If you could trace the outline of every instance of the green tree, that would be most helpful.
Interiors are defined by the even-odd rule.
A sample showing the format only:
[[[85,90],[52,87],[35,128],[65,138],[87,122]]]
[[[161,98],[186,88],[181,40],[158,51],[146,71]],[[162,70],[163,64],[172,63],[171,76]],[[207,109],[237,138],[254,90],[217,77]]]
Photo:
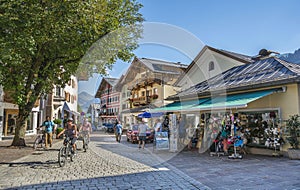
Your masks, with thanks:
[[[141,26],[143,19],[139,11],[142,5],[133,0],[95,0],[81,1],[63,0],[59,1],[37,0],[16,0],[12,1],[8,0],[1,0],[0,7],[0,85],[2,85],[5,91],[10,91],[14,101],[19,107],[19,113],[17,119],[15,135],[11,146],[26,146],[24,138],[25,136],[25,122],[38,98],[42,97],[52,90],[54,85],[64,86],[70,78],[71,75],[84,73],[90,76],[93,71],[101,74],[105,74],[107,69],[110,69],[114,62],[118,59],[129,61],[133,56],[132,52],[137,46],[137,40],[140,36]]]

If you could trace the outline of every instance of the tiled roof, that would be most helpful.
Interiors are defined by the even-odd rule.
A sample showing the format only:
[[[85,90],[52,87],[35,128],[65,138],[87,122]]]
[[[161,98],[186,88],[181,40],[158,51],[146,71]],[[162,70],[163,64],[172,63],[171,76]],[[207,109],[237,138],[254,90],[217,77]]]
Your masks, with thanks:
[[[183,91],[169,98],[180,97],[204,93],[207,93],[211,91],[220,90],[226,90],[240,88],[253,88],[253,86],[261,85],[262,84],[272,86],[272,85],[281,84],[287,83],[293,81],[298,81],[300,78],[300,66],[297,64],[289,63],[278,58],[274,57],[270,57],[252,63],[234,67],[220,74],[205,81],[195,85],[184,91]]]
[[[162,66],[168,66],[178,68],[185,69],[189,66],[185,64],[183,64],[179,62],[178,63],[165,61],[152,59],[144,58],[139,58],[139,62],[140,61],[151,70],[154,72],[176,74],[180,74],[179,72],[171,71],[165,69],[164,70]]]

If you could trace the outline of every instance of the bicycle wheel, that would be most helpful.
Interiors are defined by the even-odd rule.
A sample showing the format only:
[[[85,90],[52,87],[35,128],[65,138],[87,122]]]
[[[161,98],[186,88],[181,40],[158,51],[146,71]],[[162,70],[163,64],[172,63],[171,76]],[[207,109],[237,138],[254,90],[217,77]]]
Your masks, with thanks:
[[[75,144],[76,147],[74,151],[71,144],[70,146],[69,144],[69,150],[70,158],[71,162],[73,162],[75,158],[75,156],[77,153],[77,147]]]
[[[34,150],[36,150],[38,145],[39,145],[40,141],[40,139],[41,138],[37,137],[34,142],[33,146]]]
[[[83,146],[84,152],[86,152],[88,148],[88,141],[86,137],[84,137],[83,140]]]
[[[64,166],[66,162],[66,158],[67,154],[66,155],[67,151],[66,153],[66,147],[61,147],[58,154],[58,160],[60,167],[63,167]]]

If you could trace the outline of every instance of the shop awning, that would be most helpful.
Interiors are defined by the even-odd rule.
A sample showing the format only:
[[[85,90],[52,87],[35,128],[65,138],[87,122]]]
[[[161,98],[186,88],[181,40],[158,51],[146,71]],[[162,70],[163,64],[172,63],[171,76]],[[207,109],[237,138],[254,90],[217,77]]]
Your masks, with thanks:
[[[239,94],[228,95],[226,96],[213,98],[199,105],[195,106],[194,106],[190,109],[195,110],[204,110],[219,109],[234,108],[238,108],[247,107],[247,104],[261,98],[269,95],[273,93],[278,91],[278,89],[269,89],[271,90],[258,91],[254,92],[250,92]]]
[[[178,101],[168,104],[163,107],[152,109],[151,108],[150,112],[167,112],[178,111],[182,111],[190,109],[193,107],[198,105],[204,102],[209,100],[209,98],[205,98],[201,99],[185,101]]]

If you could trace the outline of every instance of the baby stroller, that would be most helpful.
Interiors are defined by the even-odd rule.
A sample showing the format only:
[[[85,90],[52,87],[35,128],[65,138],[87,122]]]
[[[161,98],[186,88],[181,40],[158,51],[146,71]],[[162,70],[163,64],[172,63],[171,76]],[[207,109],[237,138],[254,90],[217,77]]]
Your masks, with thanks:
[[[42,149],[43,147],[44,149],[45,141],[45,134],[44,130],[40,127],[41,128],[36,128],[37,130],[37,136],[34,142],[33,147],[35,149],[35,151],[40,144]]]
[[[234,149],[234,153],[232,155],[228,156],[228,158],[233,159],[242,159],[243,157],[241,154],[237,153],[237,147],[241,147],[242,149],[243,143],[243,139],[239,136],[234,136],[233,139],[233,143],[234,141],[233,145]]]

